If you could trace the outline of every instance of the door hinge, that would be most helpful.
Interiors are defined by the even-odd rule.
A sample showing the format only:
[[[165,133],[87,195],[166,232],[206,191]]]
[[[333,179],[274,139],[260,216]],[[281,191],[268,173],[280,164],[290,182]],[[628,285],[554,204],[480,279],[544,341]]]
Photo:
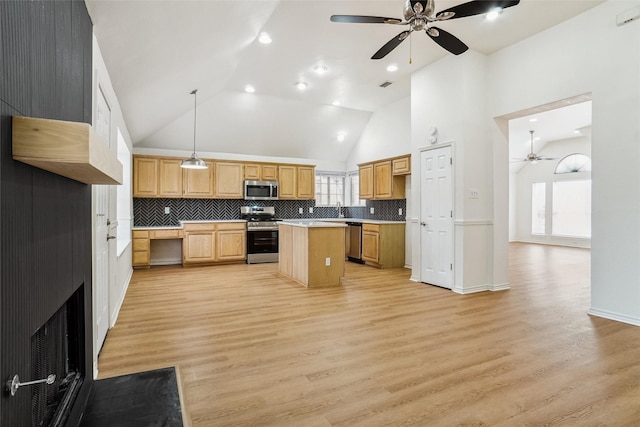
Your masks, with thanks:
[[[450,270],[453,270],[453,266],[454,265],[450,264]]]
[[[450,216],[452,219],[452,209],[450,212]]]
[[[452,165],[452,157],[450,157],[450,165]]]

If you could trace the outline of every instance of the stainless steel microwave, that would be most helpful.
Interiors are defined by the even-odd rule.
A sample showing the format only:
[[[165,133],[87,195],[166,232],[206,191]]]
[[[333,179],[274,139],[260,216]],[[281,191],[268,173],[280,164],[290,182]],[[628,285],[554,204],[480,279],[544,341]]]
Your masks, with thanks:
[[[278,200],[278,181],[260,181],[244,180],[244,200]]]

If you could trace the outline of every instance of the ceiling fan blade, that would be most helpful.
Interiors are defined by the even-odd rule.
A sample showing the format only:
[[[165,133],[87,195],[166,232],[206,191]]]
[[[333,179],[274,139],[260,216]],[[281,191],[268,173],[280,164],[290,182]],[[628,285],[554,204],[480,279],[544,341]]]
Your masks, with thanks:
[[[407,30],[402,32],[388,42],[377,51],[370,59],[381,59],[383,58],[399,45],[402,41],[408,37],[411,31]]]
[[[447,15],[453,12],[453,14],[449,19],[453,19],[476,15],[487,13],[496,8],[502,8],[502,9],[515,6],[521,1],[517,0],[493,0],[491,1],[477,0],[461,4],[445,10],[441,11],[436,14],[436,18],[442,15]]]
[[[536,160],[557,160],[557,158],[547,157],[545,157],[537,156]]]
[[[402,20],[396,18],[392,18],[371,16],[345,15],[333,15],[329,18],[331,22],[349,23],[384,23],[397,24],[402,22]]]
[[[453,35],[439,28],[434,27],[430,27],[426,32],[429,37],[438,44],[442,47],[450,52],[455,55],[459,55],[463,53],[468,50],[468,46],[459,39]]]

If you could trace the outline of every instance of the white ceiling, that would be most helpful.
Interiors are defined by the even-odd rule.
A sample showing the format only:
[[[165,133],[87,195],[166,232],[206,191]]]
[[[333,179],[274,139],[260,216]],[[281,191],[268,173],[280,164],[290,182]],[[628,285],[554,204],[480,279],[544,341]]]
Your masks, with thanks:
[[[377,61],[368,59],[377,49],[406,28],[391,25],[330,23],[331,14],[347,14],[402,17],[403,0],[217,0],[201,1],[179,0],[138,0],[134,1],[86,0],[96,35],[135,147],[147,147],[191,151],[193,144],[193,89],[198,88],[198,116],[197,151],[238,153],[344,161],[357,141],[371,114],[381,108],[410,95],[410,77],[411,73],[449,54],[421,33],[415,34],[385,58]],[[505,10],[498,20],[489,22],[482,15],[439,23],[440,27],[456,35],[473,50],[489,54],[570,18],[602,2],[598,0],[522,0],[519,5]],[[272,35],[273,43],[264,46],[255,40],[262,30]],[[462,1],[436,0],[436,10],[444,10]],[[318,76],[311,69],[320,63],[330,68],[326,75]],[[294,86],[300,79],[309,82],[308,90],[300,93]],[[247,83],[257,88],[253,95],[243,92]],[[385,69],[392,62],[400,67],[392,74]],[[336,139],[338,131],[348,135],[341,144]],[[386,89],[378,86],[386,80],[394,83]],[[342,102],[340,107],[331,105],[336,98]]]

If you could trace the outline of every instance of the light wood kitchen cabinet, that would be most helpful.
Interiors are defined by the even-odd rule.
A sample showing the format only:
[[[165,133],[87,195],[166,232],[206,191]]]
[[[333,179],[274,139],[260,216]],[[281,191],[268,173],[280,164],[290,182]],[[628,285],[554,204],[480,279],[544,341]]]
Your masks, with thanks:
[[[214,179],[215,183],[215,197],[229,199],[241,199],[244,197],[243,190],[243,186],[244,176],[242,163],[226,162],[215,162],[215,175]]]
[[[306,166],[297,166],[297,198],[310,200],[315,198],[315,168]]]
[[[199,264],[206,263],[211,263],[215,262],[216,256],[216,248],[215,223],[186,223],[184,226],[183,249],[183,265]]]
[[[264,164],[263,166],[262,164],[262,180],[269,181],[277,181],[278,179],[278,165],[272,164],[266,165],[268,164]]]
[[[278,190],[280,199],[297,199],[297,170],[296,166],[280,165],[279,168],[279,185]]]
[[[166,239],[182,239],[183,235],[183,230],[179,228],[165,228],[167,229],[157,228],[159,229],[141,230],[132,230],[132,266],[138,268],[142,267],[147,268],[151,266],[151,240]]]
[[[243,221],[238,223],[220,223],[216,224],[217,245],[216,246],[216,261],[220,262],[229,261],[237,261],[246,259],[246,225]]]
[[[315,166],[310,166],[280,165],[278,170],[279,176],[279,199],[305,199],[309,200],[315,198]]]
[[[179,159],[172,159],[160,158],[158,161],[158,175],[159,177],[158,196],[164,198],[169,198],[182,197],[183,187],[183,168],[180,167],[182,161]]]
[[[376,200],[389,199],[405,199],[405,183],[406,179],[404,175],[393,175],[392,166],[392,160],[385,160],[372,163],[359,165],[359,181],[360,199],[372,199]]]
[[[150,267],[150,240],[149,231],[145,230],[132,230],[132,267]]]
[[[274,164],[244,163],[244,179],[247,180],[278,181],[278,165]]]
[[[208,169],[183,169],[183,197],[188,198],[213,198],[215,194],[214,187],[214,162],[210,161],[204,161]]]
[[[367,164],[359,167],[359,198],[364,200],[365,199],[373,199],[373,188],[374,184],[373,171],[373,164]]]
[[[411,173],[411,155],[400,157],[392,159],[392,175],[407,175]]]
[[[362,228],[362,258],[367,264],[382,268],[393,268],[404,267],[405,249],[405,223],[377,224],[363,223]]]
[[[158,191],[158,159],[156,158],[142,157],[134,156],[133,161],[133,197],[157,197]]]

